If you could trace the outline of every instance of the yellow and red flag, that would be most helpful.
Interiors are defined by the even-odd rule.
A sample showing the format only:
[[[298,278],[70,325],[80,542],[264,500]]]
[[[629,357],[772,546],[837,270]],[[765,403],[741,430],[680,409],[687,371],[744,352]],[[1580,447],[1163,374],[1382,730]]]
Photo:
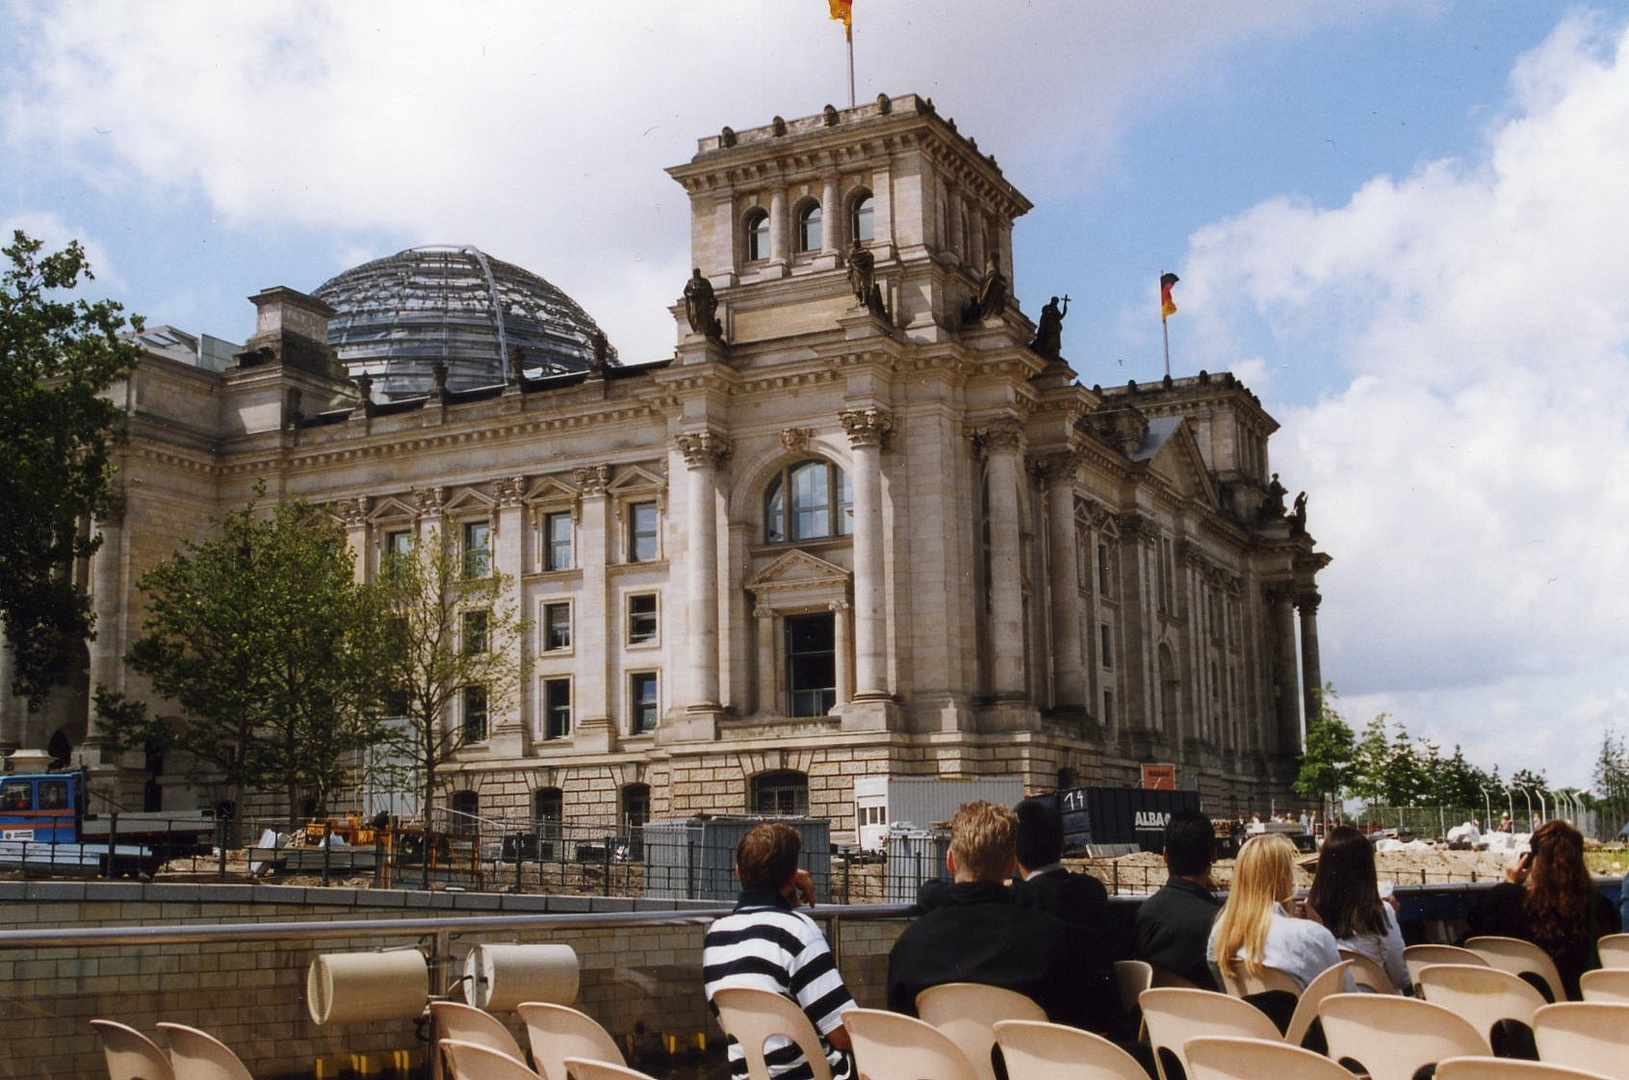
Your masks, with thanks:
[[[1172,295],[1172,289],[1179,280],[1178,276],[1173,273],[1164,273],[1160,279],[1161,315],[1163,321],[1178,310]]]
[[[829,4],[830,19],[842,22],[844,26],[846,39],[852,41],[852,10],[853,4],[852,0],[828,0]]]

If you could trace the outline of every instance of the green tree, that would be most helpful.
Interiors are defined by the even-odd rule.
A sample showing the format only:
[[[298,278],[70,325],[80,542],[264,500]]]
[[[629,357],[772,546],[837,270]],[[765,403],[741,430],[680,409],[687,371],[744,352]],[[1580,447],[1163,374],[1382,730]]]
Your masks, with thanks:
[[[83,249],[75,242],[59,252],[41,255],[43,244],[18,231],[2,250],[8,265],[0,279],[0,506],[7,509],[0,517],[0,618],[15,661],[13,690],[37,710],[52,686],[65,684],[80,668],[84,641],[92,633],[93,619],[87,596],[70,571],[74,561],[93,554],[101,538],[82,525],[109,507],[112,498],[110,453],[118,434],[119,409],[104,393],[136,365],[142,351],[125,333],[142,325],[136,316],[127,323],[117,302],[74,299],[68,294],[91,275]]]
[[[390,555],[378,579],[390,616],[390,660],[385,669],[404,727],[397,739],[416,773],[425,828],[425,878],[428,882],[428,853],[434,850],[433,811],[442,769],[466,746],[487,740],[489,718],[506,710],[517,694],[524,669],[521,642],[526,629],[511,578],[491,567],[486,550],[465,550],[456,522],[443,519],[415,537],[407,550]]]
[[[1603,734],[1602,744],[1592,778],[1593,792],[1588,804],[1604,817],[1603,825],[1610,836],[1629,819],[1629,752],[1626,748],[1624,739],[1609,726]]]
[[[1381,713],[1370,719],[1359,736],[1354,750],[1348,788],[1353,796],[1373,805],[1385,800],[1387,770],[1391,748],[1388,733],[1388,714]]]
[[[381,614],[379,591],[355,582],[352,556],[341,528],[329,515],[295,499],[262,516],[254,503],[222,520],[214,537],[185,547],[144,575],[139,583],[149,602],[143,633],[128,650],[127,662],[180,710],[153,718],[115,695],[98,695],[105,727],[118,744],[183,749],[218,771],[238,804],[248,788],[270,788],[284,792],[289,826],[298,824],[303,793],[313,791],[321,814],[349,756],[387,737],[381,715],[388,685],[388,624]]]
[[[1347,785],[1356,747],[1355,734],[1331,704],[1336,696],[1333,686],[1326,685],[1318,694],[1318,712],[1308,727],[1305,749],[1294,788],[1302,796],[1319,798],[1322,812],[1327,818],[1331,803]]]

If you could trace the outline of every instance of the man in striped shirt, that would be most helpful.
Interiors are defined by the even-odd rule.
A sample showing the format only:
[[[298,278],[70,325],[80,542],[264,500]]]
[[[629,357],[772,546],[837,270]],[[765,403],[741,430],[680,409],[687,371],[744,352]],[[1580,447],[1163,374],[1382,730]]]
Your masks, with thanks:
[[[802,840],[795,828],[774,821],[751,828],[736,847],[735,869],[743,887],[734,910],[712,923],[704,939],[703,970],[705,993],[710,1005],[717,990],[729,987],[750,987],[778,992],[796,1001],[820,1035],[835,1080],[851,1080],[850,1041],[841,1016],[855,1005],[836,967],[828,945],[814,921],[794,909],[801,903],[813,903],[813,886],[808,872],[797,867]],[[772,1080],[813,1080],[810,1064],[792,1041],[776,1037],[766,1045],[765,1055]],[[728,1051],[732,1080],[746,1080],[748,1073],[744,1052],[732,1039]]]

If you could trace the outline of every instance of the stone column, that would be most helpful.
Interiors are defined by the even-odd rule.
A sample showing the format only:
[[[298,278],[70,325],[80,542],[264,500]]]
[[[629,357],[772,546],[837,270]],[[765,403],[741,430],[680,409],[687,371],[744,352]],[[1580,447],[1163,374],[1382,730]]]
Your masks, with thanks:
[[[782,711],[777,688],[778,658],[779,654],[775,634],[777,612],[761,604],[753,612],[756,628],[758,665],[756,674],[757,698],[755,714],[759,716],[779,715]]]
[[[785,188],[779,187],[771,192],[769,211],[769,225],[770,263],[783,268],[788,265],[790,248],[787,194]]]
[[[1059,708],[1076,708],[1085,706],[1085,682],[1082,655],[1080,583],[1074,508],[1074,484],[1078,461],[1073,452],[1051,454],[1035,463],[1035,468],[1045,487],[1048,530],[1051,624],[1054,671],[1053,706]]]
[[[606,465],[576,469],[572,478],[579,490],[577,541],[582,578],[580,602],[574,606],[574,640],[576,657],[573,706],[576,717],[574,744],[581,748],[584,743],[609,741],[610,727],[608,684],[608,658],[616,651],[608,636],[610,623],[608,607],[607,578],[608,551],[615,541],[607,533],[609,527],[606,488],[610,470]]]
[[[506,575],[519,600],[522,593],[521,585],[526,531],[522,501],[526,488],[526,479],[522,476],[500,478],[492,484],[497,503],[492,515],[492,564],[494,572]],[[524,677],[518,684],[514,709],[501,716],[489,718],[493,735],[518,732],[526,723],[526,717],[534,715],[534,687]],[[532,646],[523,635],[512,647],[525,651]],[[522,618],[535,614],[522,610]],[[490,645],[503,644],[495,639]],[[522,671],[530,666],[523,663]]]
[[[685,647],[688,653],[691,676],[690,699],[686,707],[691,711],[714,712],[720,710],[718,616],[717,469],[731,451],[729,439],[712,431],[677,435],[677,445],[689,468],[687,551],[689,591]]]
[[[894,426],[890,414],[875,407],[841,412],[839,419],[851,441],[855,522],[853,546],[854,578],[855,701],[890,698],[886,649],[885,589],[880,460],[884,439]]]
[[[340,521],[346,532],[347,544],[353,554],[353,578],[359,583],[365,582],[369,576],[371,568],[377,565],[378,551],[370,551],[368,521],[367,517],[369,501],[365,495],[351,499],[341,500],[328,506],[329,512]]]
[[[851,698],[850,629],[850,606],[847,601],[832,601],[829,607],[834,616],[835,688],[835,702],[837,706],[845,705]]]
[[[1022,481],[1021,461],[1022,427],[1015,419],[999,419],[978,428],[977,436],[986,459],[990,545],[990,604],[989,619],[992,661],[992,690],[996,699],[1019,700],[1025,698],[1024,643],[1019,485]]]
[[[87,644],[89,651],[89,691],[93,698],[99,687],[112,691],[123,691],[126,597],[125,503],[121,492],[96,524],[102,541],[91,561],[90,600],[94,614],[96,634]],[[100,724],[95,709],[87,709],[87,744],[99,746],[101,742]],[[3,692],[10,693],[12,673],[8,664]],[[7,656],[10,660],[10,648],[6,645]]]
[[[821,254],[835,255],[838,251],[839,231],[838,227],[841,217],[838,184],[836,175],[829,175],[823,179],[821,202],[822,219]],[[841,231],[846,233],[846,227]]]
[[[1302,593],[1296,597],[1296,604],[1300,617],[1300,624],[1302,692],[1304,700],[1304,715],[1309,725],[1319,713],[1319,698],[1322,688],[1320,655],[1317,632],[1317,611],[1321,601],[1321,595],[1313,591]]]
[[[1286,754],[1297,753],[1300,748],[1300,726],[1298,668],[1296,658],[1296,632],[1293,591],[1288,582],[1268,587],[1268,599],[1273,623],[1275,647],[1274,669],[1278,685],[1276,706],[1278,724],[1277,751]]]

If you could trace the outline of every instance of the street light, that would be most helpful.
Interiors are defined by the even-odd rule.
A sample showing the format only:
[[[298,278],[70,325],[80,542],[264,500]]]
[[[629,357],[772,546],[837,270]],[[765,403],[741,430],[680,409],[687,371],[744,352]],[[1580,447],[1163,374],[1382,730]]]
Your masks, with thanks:
[[[1522,791],[1527,806],[1528,814],[1528,824],[1529,828],[1525,831],[1531,832],[1532,808],[1532,802],[1530,794],[1526,787],[1522,787],[1518,789]]]
[[[1485,832],[1490,832],[1494,831],[1494,824],[1491,819],[1491,801],[1489,791],[1491,790],[1484,784],[1477,782],[1484,795],[1486,815],[1484,819],[1483,827]]]

